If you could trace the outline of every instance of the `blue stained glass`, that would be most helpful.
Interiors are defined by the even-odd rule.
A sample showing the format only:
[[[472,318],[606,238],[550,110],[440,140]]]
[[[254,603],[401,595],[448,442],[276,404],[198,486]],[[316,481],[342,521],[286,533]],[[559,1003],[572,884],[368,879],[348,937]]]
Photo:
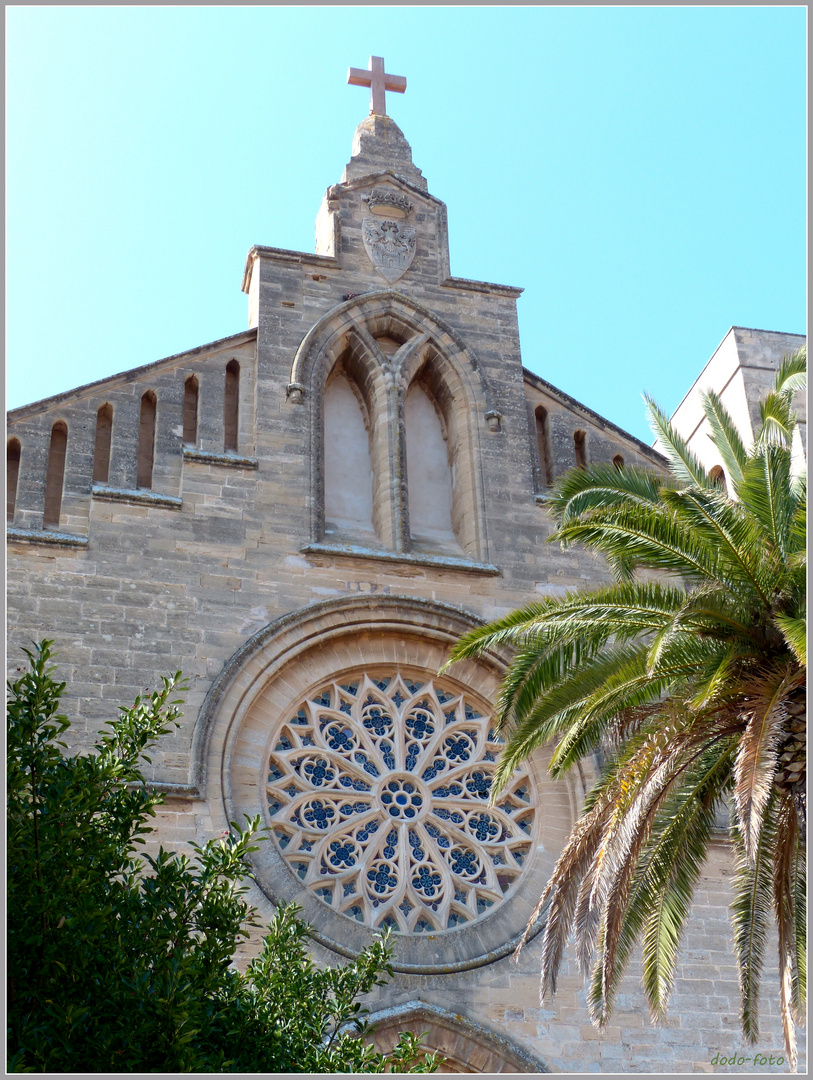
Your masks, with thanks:
[[[457,718],[455,713],[456,712],[453,711],[444,713],[445,720],[447,726],[455,722]]]
[[[458,796],[462,794],[463,790],[462,786],[454,781],[453,783],[448,786],[442,786],[435,788],[433,793],[436,797],[445,798],[453,796]]]
[[[279,845],[281,849],[285,849],[289,844],[291,839],[286,833],[276,833],[275,834]]]
[[[471,818],[469,824],[473,830],[478,841],[483,842],[488,841],[490,837],[495,837],[500,830],[497,824],[488,814],[482,813]]]
[[[392,858],[395,856],[395,852],[397,841],[397,833],[393,829],[388,835],[386,839],[386,845],[383,850],[383,853],[386,858]]]
[[[528,789],[523,785],[520,786],[515,789],[515,795],[524,801],[528,802],[529,798]]]
[[[387,689],[391,680],[388,678],[380,680],[373,680],[374,684],[382,691]]]
[[[436,691],[438,700],[442,704],[443,704],[452,699],[452,695],[448,694],[438,688]]]
[[[479,861],[476,855],[473,851],[456,848],[450,852],[450,860],[451,868],[454,873],[471,876],[479,870]]]
[[[434,733],[435,728],[428,710],[428,703],[422,702],[420,708],[428,711],[425,713],[418,713],[412,712],[406,718],[405,723],[407,728],[415,739],[424,740]]]
[[[408,755],[405,762],[405,767],[407,771],[411,771],[414,767],[419,757],[421,748],[418,743],[412,743],[408,748]]]
[[[385,893],[394,888],[397,883],[397,878],[391,873],[392,867],[387,863],[381,863],[375,868],[370,869],[367,873],[367,878],[372,884],[373,890],[380,895]]]
[[[279,740],[274,748],[276,752],[277,751],[284,751],[292,749],[292,744],[288,738],[283,735]]]
[[[393,695],[391,700],[395,703],[398,709],[407,699],[403,697],[400,693],[400,691],[396,691],[395,695]]]
[[[399,906],[399,908],[406,917],[413,910],[413,906],[405,897]]]
[[[309,840],[302,838],[300,845],[300,850],[310,852],[313,846],[313,842]]]
[[[311,699],[316,704],[325,707],[330,707],[330,694],[327,690]]]
[[[465,716],[467,720],[471,720],[482,719],[481,714],[474,711],[472,707],[468,704],[466,704],[465,709]]]
[[[365,727],[376,735],[380,737],[386,734],[392,723],[391,718],[378,707],[374,707],[369,710],[363,721]]]
[[[346,702],[341,702],[339,708],[342,712],[348,715],[351,715],[352,708],[350,703]]]
[[[332,806],[323,804],[320,800],[315,800],[304,810],[304,817],[306,821],[316,828],[323,830],[329,826],[333,817],[335,817],[335,811]]]
[[[343,884],[343,896],[346,897],[354,893],[355,889],[355,882],[347,882]]]
[[[335,867],[346,869],[356,864],[356,857],[354,847],[351,843],[338,841],[333,841],[329,846],[330,855],[327,860]]]
[[[465,761],[469,760],[471,752],[471,745],[468,739],[464,737],[455,738],[453,736],[446,739],[444,743],[444,749],[450,761]]]
[[[369,804],[362,802],[356,802],[354,803],[343,803],[340,808],[341,814],[345,816],[348,816],[354,813],[362,814],[370,809]]]
[[[322,785],[322,783],[329,783],[335,778],[335,772],[328,767],[328,763],[324,758],[320,758],[313,762],[307,762],[304,767],[304,773],[313,785],[317,787]]]
[[[512,852],[513,857],[517,864],[521,866],[525,859],[526,855],[525,851],[515,849]]]
[[[421,776],[424,781],[429,781],[433,779],[447,767],[447,763],[445,759],[441,758],[435,758],[429,767],[424,770]]]
[[[504,860],[501,854],[497,853],[492,853],[491,858],[492,862],[495,866],[504,865]]]
[[[482,897],[478,896],[477,901],[477,905],[478,913],[482,913],[493,905],[493,901],[489,899]]]
[[[432,932],[434,928],[428,921],[424,919],[420,919],[416,924],[414,930],[419,933],[428,932]]]
[[[447,848],[451,845],[449,839],[435,826],[430,823],[426,823],[426,828],[429,833],[436,841],[439,847],[443,848]]]
[[[390,770],[395,770],[395,758],[392,752],[392,745],[386,742],[382,742],[380,747],[385,763]]]
[[[398,928],[396,920],[391,915],[388,915],[377,925],[381,928],[390,928],[396,931]]]
[[[329,904],[333,903],[332,902],[332,897],[333,893],[332,888],[325,887],[316,890],[317,895],[324,901]]]
[[[479,771],[472,773],[470,778],[466,782],[466,787],[467,791],[482,799],[488,798],[492,780],[491,776]]]
[[[368,823],[356,834],[357,838],[360,842],[367,841],[368,837],[377,831],[379,826],[378,822],[373,821]]]
[[[366,754],[358,750],[354,755],[354,759],[357,763],[362,765],[365,771],[372,776],[377,777],[380,775],[379,771],[372,762],[369,761]]]
[[[352,696],[356,695],[358,688],[358,684],[342,684],[340,688]]]
[[[459,902],[465,903],[466,899],[466,895],[463,891],[459,889],[455,889],[455,894],[454,892],[455,899]]]
[[[273,764],[270,766],[270,770],[268,774],[268,781],[271,782],[275,781],[279,779],[283,776],[283,772]]]
[[[287,795],[292,798],[297,794],[297,788],[291,783],[287,788],[284,789]]]
[[[297,725],[304,725],[308,723],[307,718],[304,709],[300,709],[296,715],[296,716],[291,719],[290,723]]]
[[[417,860],[424,859],[424,853],[419,839],[417,835],[414,831],[410,830],[408,834],[409,843],[412,849],[413,857]]]
[[[282,803],[272,797],[268,797],[268,805],[272,816],[280,810]]]
[[[490,762],[495,762],[496,758],[495,754],[490,751],[486,751],[484,756],[484,760]]]
[[[440,887],[441,879],[440,875],[432,871],[430,867],[426,866],[421,866],[417,868],[415,875],[412,879],[412,884],[416,891],[428,897],[433,897]]]
[[[411,694],[415,694],[420,691],[423,685],[422,683],[412,682],[408,681],[405,685]]]
[[[301,742],[303,747],[308,746],[314,746],[315,744],[313,739],[308,734],[302,738]]]
[[[308,868],[306,863],[295,862],[291,864],[291,865],[296,872],[298,877],[301,879],[304,879],[307,873]]]
[[[347,751],[351,751],[355,744],[351,730],[347,728],[339,727],[337,724],[329,729],[326,737],[327,745],[332,749],[339,752]]]
[[[466,923],[468,920],[465,916],[456,911],[451,911],[448,921],[448,926],[454,926]]]
[[[363,915],[361,907],[358,905],[354,905],[349,908],[347,913],[359,922],[363,922]]]
[[[517,822],[520,829],[526,834],[530,835],[531,829],[531,824],[528,819],[524,819]]]

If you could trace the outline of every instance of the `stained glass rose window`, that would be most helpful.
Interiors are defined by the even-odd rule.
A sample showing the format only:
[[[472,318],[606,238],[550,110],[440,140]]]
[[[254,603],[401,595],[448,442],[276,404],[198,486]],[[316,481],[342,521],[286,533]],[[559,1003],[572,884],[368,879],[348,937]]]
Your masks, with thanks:
[[[266,804],[273,833],[288,865],[308,889],[333,910],[373,928],[389,926],[404,935],[439,932],[474,922],[513,891],[530,853],[535,801],[529,776],[518,770],[494,807],[487,806],[499,745],[484,703],[442,679],[420,679],[390,669],[337,678],[294,706],[278,728],[268,762]]]

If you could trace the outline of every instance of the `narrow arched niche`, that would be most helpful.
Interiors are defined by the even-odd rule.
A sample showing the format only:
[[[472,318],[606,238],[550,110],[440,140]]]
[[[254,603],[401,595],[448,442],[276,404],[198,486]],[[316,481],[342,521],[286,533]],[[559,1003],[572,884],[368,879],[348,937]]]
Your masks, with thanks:
[[[50,442],[46,475],[43,520],[44,527],[58,528],[60,522],[68,433],[67,425],[63,421],[59,421],[53,425]]]
[[[373,513],[373,471],[366,413],[360,393],[338,364],[326,385],[324,396],[324,520],[325,538],[330,539],[339,536],[357,536],[368,541],[376,536]]]
[[[430,388],[420,381],[414,381],[405,397],[404,412],[408,490],[408,504],[411,540],[416,545],[460,548],[455,528],[454,467],[448,444],[448,428]]]
[[[19,438],[13,437],[7,441],[7,522],[12,524],[15,514],[21,451],[21,444]]]
[[[617,470],[621,471],[624,467],[624,463],[625,464],[623,455],[619,454],[615,454],[612,460],[613,464]]]
[[[713,483],[725,491],[727,489],[727,485],[724,470],[720,464],[713,466],[709,472],[709,477]]]
[[[575,466],[578,468],[585,468],[587,464],[586,431],[579,429],[574,432],[573,441],[574,439],[574,454]]]
[[[147,391],[142,397],[141,402],[137,452],[137,488],[142,489],[151,489],[153,481],[154,451],[155,447],[156,417],[157,400],[154,391]]]
[[[224,448],[226,452],[236,452],[238,448],[239,410],[239,390],[240,366],[237,360],[233,359],[226,365],[224,403]]]
[[[553,481],[553,473],[551,457],[550,424],[548,412],[543,405],[538,405],[535,410],[535,425],[539,468],[542,482],[544,486],[550,486]]]
[[[188,446],[195,446],[197,442],[199,398],[199,384],[196,375],[191,375],[185,381],[184,386],[183,409],[183,443]]]
[[[107,484],[109,480],[109,475],[112,439],[113,408],[111,403],[106,403],[98,408],[95,435],[92,479],[94,483]]]

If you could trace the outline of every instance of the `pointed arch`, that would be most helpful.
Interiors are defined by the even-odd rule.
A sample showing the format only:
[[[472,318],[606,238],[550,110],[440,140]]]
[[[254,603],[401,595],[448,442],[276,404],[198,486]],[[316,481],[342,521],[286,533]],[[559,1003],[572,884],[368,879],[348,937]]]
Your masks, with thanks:
[[[338,363],[358,389],[371,417],[374,523],[381,544],[396,552],[411,550],[408,510],[407,448],[404,436],[406,394],[416,378],[436,409],[442,429],[453,437],[449,447],[449,466],[454,482],[451,543],[476,560],[488,558],[479,463],[479,440],[486,431],[498,430],[499,422],[490,387],[474,354],[450,326],[417,303],[396,292],[388,291],[359,296],[336,307],[313,326],[301,343],[292,366],[287,398],[294,404],[304,404],[309,413],[311,440],[311,538],[318,542],[325,538],[325,486],[324,397],[328,380]]]
[[[376,534],[373,513],[373,471],[370,449],[370,424],[363,397],[339,361],[328,379],[324,395],[324,511],[326,536],[374,538]]]
[[[511,1073],[549,1073],[549,1068],[542,1060],[510,1040],[456,1012],[452,1013],[436,1005],[418,999],[374,1012],[368,1018],[373,1030],[374,1044],[379,1051],[387,1052],[395,1047],[401,1031],[411,1031],[420,1038],[420,1047],[426,1054],[437,1050],[444,1059],[443,1072],[452,1072],[490,1074]]]
[[[155,445],[157,399],[155,393],[151,390],[144,393],[141,400],[137,452],[137,488],[152,489]]]

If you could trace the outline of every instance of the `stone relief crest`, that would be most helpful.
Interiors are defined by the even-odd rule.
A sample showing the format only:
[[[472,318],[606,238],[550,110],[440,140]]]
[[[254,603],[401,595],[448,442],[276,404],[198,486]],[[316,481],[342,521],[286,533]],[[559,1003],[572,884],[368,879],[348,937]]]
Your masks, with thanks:
[[[387,280],[392,283],[402,276],[410,266],[415,253],[415,227],[401,222],[378,218],[364,218],[362,222],[362,236],[365,249],[376,270]]]

